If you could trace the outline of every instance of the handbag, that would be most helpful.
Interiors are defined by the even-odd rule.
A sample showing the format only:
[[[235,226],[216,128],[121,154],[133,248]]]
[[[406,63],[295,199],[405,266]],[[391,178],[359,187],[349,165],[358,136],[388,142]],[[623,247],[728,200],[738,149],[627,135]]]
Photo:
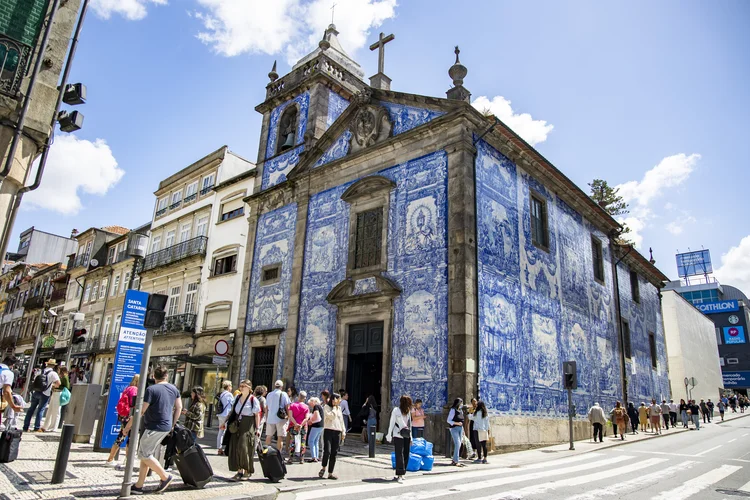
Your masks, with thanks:
[[[286,409],[284,408],[282,404],[284,392],[280,391],[279,400],[279,407],[277,411],[277,417],[282,420],[286,420],[288,418]]]
[[[64,387],[60,393],[60,406],[64,406],[68,404],[70,402],[71,396],[69,389]]]
[[[235,409],[236,405],[240,398],[239,394],[233,403],[232,407],[232,411],[227,420],[230,422],[227,426],[229,433],[234,434],[239,431],[239,416],[243,410],[247,402],[252,396],[247,397],[241,407],[238,414]]]
[[[406,427],[403,427],[399,426],[400,428],[399,433],[403,439],[410,439],[411,437],[411,432],[408,426],[411,419],[410,415],[409,418],[406,423]],[[403,415],[402,418],[403,420]]]

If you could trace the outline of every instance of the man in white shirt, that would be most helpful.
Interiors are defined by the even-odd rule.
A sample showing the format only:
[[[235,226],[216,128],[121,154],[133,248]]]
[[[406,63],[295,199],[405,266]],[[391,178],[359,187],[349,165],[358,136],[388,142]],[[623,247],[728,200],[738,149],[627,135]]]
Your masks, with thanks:
[[[268,410],[268,414],[266,430],[266,445],[270,445],[272,437],[275,431],[277,437],[277,446],[279,453],[283,453],[283,445],[287,435],[288,423],[288,418],[291,402],[288,395],[283,390],[283,383],[280,379],[275,382],[275,390],[266,396],[266,403]],[[280,418],[279,413],[280,408],[284,410],[285,418]]]
[[[222,392],[218,395],[218,399],[223,407],[222,411],[217,414],[219,422],[219,431],[217,435],[217,445],[218,455],[224,455],[222,444],[223,438],[226,430],[222,427],[225,423],[231,411],[232,403],[234,399],[232,395],[232,382],[226,379],[222,384]]]
[[[56,360],[51,359],[47,361],[45,369],[39,376],[40,378],[38,383],[36,377],[31,381],[33,390],[31,401],[24,420],[23,431],[28,432],[32,417],[36,414],[34,432],[41,432],[41,421],[46,407],[52,394],[52,390],[60,385],[60,378],[53,368],[57,365]]]
[[[17,361],[14,356],[9,356],[4,359],[3,363],[0,363],[0,401],[4,401],[16,412],[21,411],[22,407],[16,404],[13,399],[12,387],[14,380],[14,373],[13,369],[15,364]]]
[[[670,422],[673,428],[676,427],[678,411],[679,410],[679,406],[675,403],[674,404],[674,400],[670,400],[669,407],[669,412]]]
[[[346,432],[349,432],[350,428],[351,417],[350,410],[348,403],[349,396],[347,392],[342,388],[339,392],[341,396],[341,400],[340,404],[345,425]]]

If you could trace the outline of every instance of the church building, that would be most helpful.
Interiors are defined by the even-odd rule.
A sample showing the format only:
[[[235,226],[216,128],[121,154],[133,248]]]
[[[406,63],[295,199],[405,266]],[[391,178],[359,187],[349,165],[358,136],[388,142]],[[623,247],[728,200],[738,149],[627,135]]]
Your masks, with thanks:
[[[402,393],[423,400],[428,416],[427,437],[441,443],[447,409],[455,397],[484,399],[493,416],[495,446],[520,446],[567,440],[567,394],[563,387],[562,362],[577,361],[578,387],[572,395],[580,418],[594,401],[610,409],[617,400],[640,401],[670,396],[659,289],[667,278],[635,249],[615,243],[621,226],[559,170],[497,118],[485,116],[470,105],[470,92],[462,85],[468,71],[460,62],[458,47],[449,73],[454,85],[443,98],[396,92],[383,70],[383,46],[394,37],[382,37],[371,48],[380,50],[379,72],[365,83],[363,70],[342,48],[332,23],[315,50],[303,58],[282,78],[272,69],[265,102],[255,108],[263,117],[255,191],[245,199],[250,209],[239,323],[235,343],[237,376],[270,386],[276,377],[312,395],[324,390],[347,389],[354,415],[370,393],[381,403],[380,430],[388,424],[387,415]],[[576,432],[587,437],[587,426],[580,420]]]

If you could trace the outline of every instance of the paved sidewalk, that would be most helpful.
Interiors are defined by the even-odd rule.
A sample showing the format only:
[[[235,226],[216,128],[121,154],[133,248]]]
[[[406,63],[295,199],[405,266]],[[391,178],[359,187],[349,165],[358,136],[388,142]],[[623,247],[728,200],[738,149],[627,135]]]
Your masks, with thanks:
[[[71,451],[65,482],[61,485],[49,484],[54,465],[60,433],[55,432],[46,434],[24,433],[19,459],[9,464],[0,464],[0,500],[98,498],[114,498],[118,496],[124,472],[103,466],[106,454],[93,452],[92,444],[74,444]],[[366,480],[391,479],[393,475],[390,458],[391,445],[378,445],[375,459],[368,459],[368,450],[359,436],[350,436],[335,466],[339,480],[318,479],[319,464],[309,463],[288,466],[288,476],[281,482],[273,486],[262,477],[260,466],[256,463],[256,472],[250,482],[233,483],[226,480],[233,475],[228,469],[226,457],[216,456],[215,443],[215,428],[207,430],[205,438],[199,441],[214,468],[215,478],[204,490],[196,490],[184,485],[179,478],[179,473],[173,472],[175,480],[163,497],[186,500],[202,498],[272,500],[279,492],[284,493],[313,487]],[[437,457],[432,471],[415,473],[409,475],[447,474],[477,468],[488,468],[517,466],[586,453],[633,442],[667,436],[687,431],[681,428],[665,430],[661,436],[642,432],[636,435],[627,435],[624,441],[606,436],[603,443],[580,441],[575,443],[575,451],[570,451],[567,443],[538,449],[489,456],[490,465],[475,465],[465,460],[466,468],[452,467],[449,459]],[[750,415],[750,413],[727,413],[726,421]],[[156,486],[158,480],[154,477],[147,482],[148,487]]]

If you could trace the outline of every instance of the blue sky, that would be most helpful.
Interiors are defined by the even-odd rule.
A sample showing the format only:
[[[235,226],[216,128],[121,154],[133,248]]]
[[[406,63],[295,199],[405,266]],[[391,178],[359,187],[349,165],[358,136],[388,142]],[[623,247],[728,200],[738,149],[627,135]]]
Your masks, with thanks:
[[[632,205],[631,220],[643,252],[652,246],[658,266],[669,276],[675,277],[674,252],[707,247],[713,256],[721,280],[750,289],[750,233],[745,192],[750,176],[744,162],[750,155],[749,35],[742,24],[750,17],[748,2],[614,2],[493,1],[460,3],[437,0],[336,0],[336,20],[342,44],[370,75],[376,72],[377,55],[366,48],[383,31],[397,36],[386,48],[386,72],[393,80],[393,90],[443,97],[451,84],[447,72],[454,59],[453,45],[461,46],[461,60],[470,70],[464,83],[481,105],[487,105],[583,189],[596,176],[620,186]],[[287,73],[291,62],[312,48],[330,19],[331,0],[91,0],[94,7],[86,22],[71,78],[89,86],[84,128],[73,137],[59,133],[42,190],[25,198],[10,247],[15,249],[18,232],[30,226],[62,234],[103,225],[138,226],[151,218],[157,182],[223,145],[251,160],[256,160],[261,116],[252,109],[264,100],[268,71],[278,58],[280,75]]]

